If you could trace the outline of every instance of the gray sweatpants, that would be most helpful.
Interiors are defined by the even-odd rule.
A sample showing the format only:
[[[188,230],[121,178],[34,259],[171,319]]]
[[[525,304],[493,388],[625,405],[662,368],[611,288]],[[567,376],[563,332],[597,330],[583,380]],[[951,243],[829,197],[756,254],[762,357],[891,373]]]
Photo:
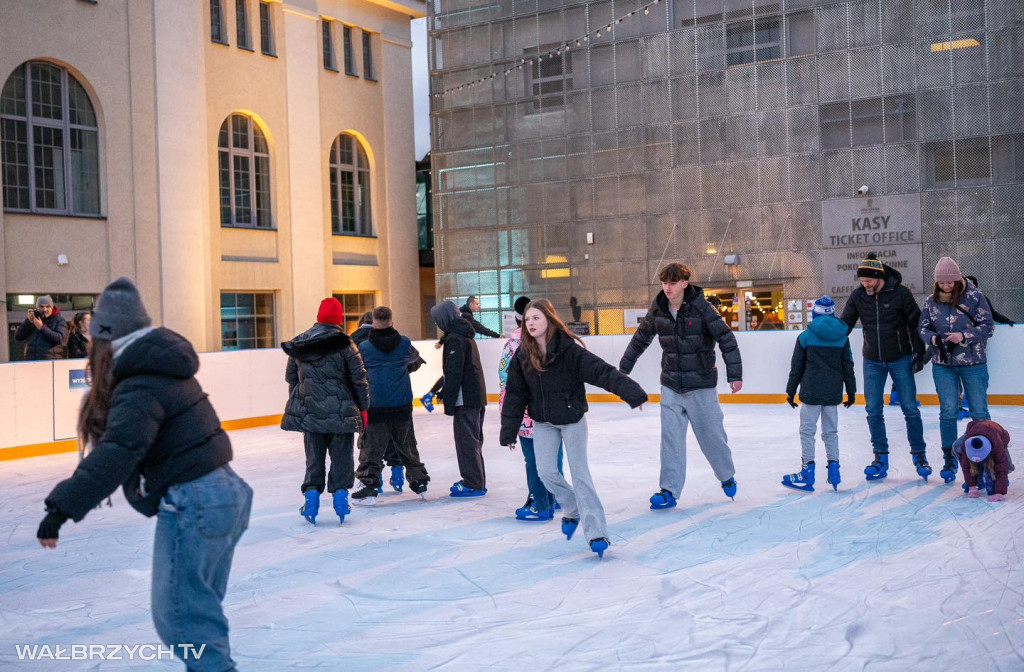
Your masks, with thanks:
[[[577,423],[568,425],[556,425],[535,421],[533,437],[538,473],[548,491],[552,493],[561,505],[563,518],[581,518],[584,535],[588,541],[602,537],[607,538],[607,529],[604,511],[591,477],[587,457],[587,424],[585,417]],[[571,487],[558,468],[558,454],[562,443],[573,481]]]
[[[815,459],[815,432],[819,415],[821,419],[821,436],[825,445],[827,460],[839,461],[838,418],[838,406],[827,406],[802,404],[800,412],[800,435],[802,454],[802,461],[804,465]]]
[[[661,444],[661,464],[660,487],[679,497],[684,486],[686,474],[686,441],[688,424],[692,424],[694,433],[700,447],[719,482],[734,477],[735,470],[723,422],[724,418],[715,389],[711,388],[690,391],[680,394],[662,385],[660,402],[662,431]]]

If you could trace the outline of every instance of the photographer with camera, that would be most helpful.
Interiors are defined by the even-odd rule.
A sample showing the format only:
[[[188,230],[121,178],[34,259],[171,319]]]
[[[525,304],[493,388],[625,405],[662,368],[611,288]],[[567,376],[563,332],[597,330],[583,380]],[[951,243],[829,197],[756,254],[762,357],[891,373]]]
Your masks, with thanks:
[[[64,348],[68,335],[68,325],[49,295],[38,296],[35,309],[27,311],[27,317],[15,332],[15,341],[25,342],[24,361],[64,359]]]
[[[922,340],[934,347],[932,373],[940,404],[940,433],[944,464],[941,475],[947,484],[956,478],[957,462],[951,447],[958,437],[957,422],[960,406],[960,390],[961,384],[969,406],[972,420],[988,420],[987,389],[989,380],[986,355],[987,340],[994,334],[994,323],[990,304],[978,288],[963,277],[957,263],[951,258],[942,256],[935,268],[935,283],[932,296],[926,299],[918,328]]]

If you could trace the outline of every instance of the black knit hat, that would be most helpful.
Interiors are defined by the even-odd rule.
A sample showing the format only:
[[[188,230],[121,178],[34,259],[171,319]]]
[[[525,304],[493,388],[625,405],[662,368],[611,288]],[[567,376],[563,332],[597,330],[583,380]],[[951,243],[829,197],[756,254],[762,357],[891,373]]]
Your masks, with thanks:
[[[116,340],[128,334],[151,325],[151,320],[146,311],[137,289],[130,279],[122,276],[106,287],[95,305],[89,331],[92,338],[100,340]]]
[[[856,274],[858,278],[863,277],[879,279],[884,279],[885,275],[885,271],[882,263],[877,258],[876,254],[872,252],[868,254],[858,267]]]
[[[530,302],[530,298],[525,296],[519,296],[514,303],[514,310],[516,314],[516,320],[517,324],[521,323],[523,319],[525,311]]]

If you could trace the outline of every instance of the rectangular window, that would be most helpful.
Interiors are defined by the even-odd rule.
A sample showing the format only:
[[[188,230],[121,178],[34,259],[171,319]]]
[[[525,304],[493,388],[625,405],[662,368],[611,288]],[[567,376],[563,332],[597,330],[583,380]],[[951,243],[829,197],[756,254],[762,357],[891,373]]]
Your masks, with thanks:
[[[982,137],[951,141],[942,141],[923,144],[926,187],[934,188],[947,188],[957,186],[979,186],[988,184],[991,178],[991,167],[988,137]]]
[[[211,40],[218,43],[227,44],[225,25],[221,0],[210,0],[210,22]]]
[[[270,293],[249,293],[221,292],[221,329],[222,335],[221,350],[233,350],[276,347],[274,309],[274,295]]]
[[[344,59],[345,71],[347,75],[358,76],[355,64],[354,48],[352,32],[352,28],[347,25],[343,27],[343,39]]]
[[[337,71],[335,60],[331,21],[328,19],[321,19],[323,56],[323,65],[326,70]]]
[[[786,15],[787,37],[787,57],[794,57],[812,54],[816,52],[816,31],[813,11],[808,11]]]
[[[368,80],[376,81],[376,76],[373,64],[372,43],[372,34],[364,30],[362,33],[363,71],[363,77]]]
[[[261,47],[261,52],[265,55],[272,56],[276,55],[273,31],[272,16],[272,8],[270,3],[262,0],[259,7],[260,11]]]
[[[727,66],[755,63],[781,59],[782,55],[780,17],[775,17],[737,22],[726,26],[726,42]]]
[[[916,130],[916,103],[914,94],[888,97],[884,98],[885,129],[885,143],[892,143],[917,139]]]
[[[563,109],[565,105],[565,93],[572,89],[572,54],[567,52],[547,58],[548,49],[557,48],[555,44],[548,47],[540,47],[539,52],[544,58],[533,57],[533,63],[526,70],[528,96],[532,96],[531,114],[553,111]]]
[[[372,311],[376,305],[376,295],[372,292],[363,292],[361,293],[334,293],[333,296],[341,303],[343,308],[345,321],[343,327],[346,333],[351,333],[357,329],[360,323],[360,319],[365,312]]]
[[[248,0],[236,0],[236,36],[238,47],[247,50],[252,50],[250,23],[249,25]]]
[[[894,143],[916,139],[916,124],[915,101],[913,94],[881,98],[875,98],[825,104],[819,107],[821,146],[822,150],[877,145],[883,142]]]
[[[34,126],[35,192],[37,208],[47,210],[63,210],[67,209],[64,187],[65,183],[64,172],[64,135],[62,129],[45,126]]]
[[[3,141],[0,153],[3,158],[3,172],[1,176],[3,187],[3,204],[5,208],[16,210],[30,210],[29,191],[29,166],[27,124],[23,121],[11,119],[0,119],[3,126],[1,134]]]

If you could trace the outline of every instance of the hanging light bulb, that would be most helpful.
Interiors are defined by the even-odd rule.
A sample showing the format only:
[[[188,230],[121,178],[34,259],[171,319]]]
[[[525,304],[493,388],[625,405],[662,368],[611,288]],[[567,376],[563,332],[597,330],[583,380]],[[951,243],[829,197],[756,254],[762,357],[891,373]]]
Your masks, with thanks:
[[[645,15],[649,15],[649,10],[650,10],[649,6],[648,6],[644,8],[644,13]]]
[[[581,42],[578,38],[575,43],[577,47],[581,46]]]

